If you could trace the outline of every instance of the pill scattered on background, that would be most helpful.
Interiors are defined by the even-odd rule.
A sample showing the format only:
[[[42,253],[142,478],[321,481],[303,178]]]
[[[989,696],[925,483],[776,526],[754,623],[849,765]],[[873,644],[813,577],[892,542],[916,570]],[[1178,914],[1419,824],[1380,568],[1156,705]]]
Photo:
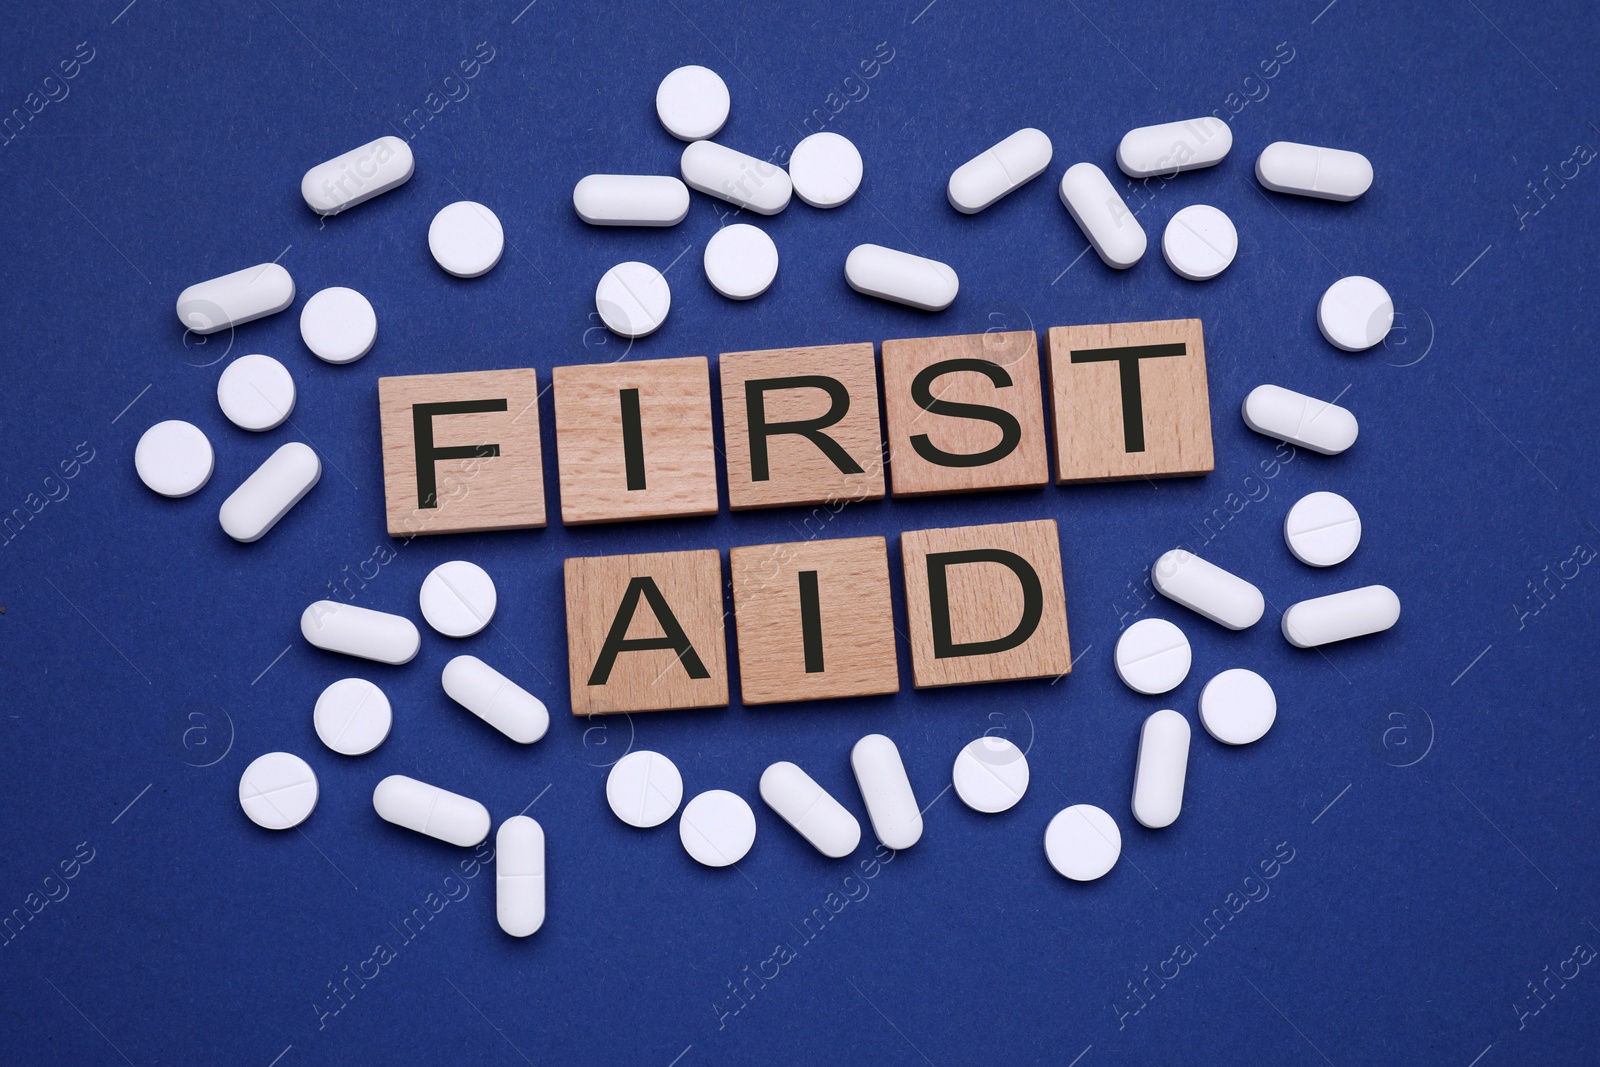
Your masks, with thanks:
[[[1353,505],[1344,497],[1332,492],[1320,491],[1304,495],[1291,508],[1285,518],[1284,533],[1288,548],[1301,562],[1318,567],[1333,566],[1349,558],[1359,545],[1362,530],[1360,517]]]
[[[432,570],[422,584],[419,595],[420,610],[426,622],[441,635],[459,638],[475,635],[489,625],[497,607],[497,593],[493,580],[483,568],[471,562],[457,560],[443,563]]]
[[[762,799],[810,844],[828,858],[841,858],[853,852],[860,842],[861,832],[859,823],[849,811],[801,768],[792,762],[781,761],[768,766],[761,776],[759,790]]]
[[[779,264],[778,250],[769,235],[755,226],[744,224],[732,224],[722,228],[707,242],[703,257],[704,270],[711,285],[724,297],[737,300],[751,299],[764,293],[773,283]]]
[[[1237,254],[1238,238],[1234,225],[1225,213],[1210,205],[1189,205],[1174,215],[1164,230],[1162,244],[1163,257],[1173,271],[1188,281],[1204,281],[1216,277],[1230,265]]]
[[[688,854],[699,863],[711,867],[724,867],[738,862],[748,854],[756,835],[756,824],[753,812],[747,802],[737,795],[726,790],[714,789],[699,794],[685,805],[679,823],[681,843]]]
[[[239,799],[245,814],[257,825],[267,829],[280,830],[292,828],[302,823],[314,810],[319,794],[316,776],[309,765],[298,756],[285,752],[270,752],[258,757],[247,766],[240,778]]]
[[[1102,170],[1092,163],[1080,162],[1067,170],[1060,181],[1059,196],[1072,217],[1104,263],[1115,269],[1126,269],[1136,264],[1146,251],[1147,239],[1144,231]]]
[[[373,683],[361,678],[346,678],[334,682],[323,690],[316,703],[313,717],[315,731],[324,745],[336,753],[352,756],[362,755],[373,751],[388,737],[392,724],[392,710],[388,697]]]
[[[680,169],[683,179],[691,188],[764,215],[779,214],[789,205],[793,190],[791,179],[785,171],[775,165],[711,141],[696,141],[685,148],[680,159]]]
[[[303,177],[301,187],[302,197],[311,209],[322,215],[334,215],[408,182],[414,172],[414,155],[405,140],[390,134],[350,150],[309,169]]]
[[[955,169],[947,182],[947,198],[953,207],[966,215],[980,212],[1036,177],[1046,169],[1053,155],[1053,147],[1048,135],[1035,128],[1022,128]]]
[[[580,179],[573,188],[574,209],[584,222],[597,226],[669,227],[677,225],[686,217],[690,203],[689,191],[682,181],[672,176],[593,174]]]
[[[1146,828],[1159,829],[1171,825],[1178,817],[1181,811],[1191,733],[1187,719],[1176,711],[1165,709],[1154,713],[1146,719],[1141,731],[1132,799],[1132,811],[1137,821]]]
[[[1149,618],[1132,623],[1117,640],[1114,657],[1117,674],[1129,688],[1141,694],[1154,695],[1169,692],[1183,682],[1190,670],[1192,659],[1191,646],[1181,629],[1168,620]]]
[[[1338,201],[1351,201],[1363,195],[1373,183],[1373,167],[1365,156],[1355,152],[1280,141],[1268,145],[1258,157],[1255,167],[1256,176],[1261,185],[1272,191]]]
[[[1151,568],[1152,581],[1158,591],[1168,598],[1229,629],[1240,630],[1250,627],[1260,620],[1265,608],[1264,596],[1253,584],[1185,550],[1175,549],[1163,554]]]
[[[1027,789],[1030,778],[1030,770],[1025,755],[1014,743],[1002,737],[987,735],[968,743],[958,754],[952,769],[952,784],[957,795],[966,806],[977,812],[992,814],[1008,810],[1021,800]]]
[[[504,821],[497,832],[495,841],[496,899],[497,922],[504,932],[514,937],[526,937],[537,931],[544,923],[546,907],[545,880],[545,835],[539,823],[528,816],[518,815]]]
[[[863,294],[929,311],[940,311],[951,305],[959,290],[959,280],[954,270],[944,263],[873,244],[863,244],[855,247],[848,255],[845,266],[846,279],[852,289]]]
[[[1241,668],[1234,668],[1220,673],[1211,679],[1202,690],[1199,701],[1200,720],[1208,733],[1219,742],[1231,745],[1241,745],[1253,743],[1265,735],[1274,723],[1276,715],[1276,698],[1271,686],[1256,672]]]
[[[603,275],[596,289],[595,299],[597,311],[607,328],[622,337],[635,338],[650,335],[663,324],[671,308],[671,290],[664,276],[652,266],[641,262],[630,261],[616,265]]]
[[[853,143],[841,135],[831,132],[819,132],[803,138],[789,155],[788,170],[795,194],[810,206],[826,209],[837,207],[849,201],[859,189],[864,173],[862,157]]]
[[[1213,116],[1197,118],[1136,128],[1127,132],[1120,141],[1117,153],[1118,167],[1129,177],[1169,176],[1184,171],[1201,169],[1215,165],[1227,155],[1233,144],[1232,130],[1227,123]]]
[[[1242,416],[1248,427],[1256,432],[1327,455],[1340,454],[1356,442],[1359,429],[1355,416],[1345,408],[1276,385],[1260,385],[1248,394],[1242,405]]]
[[[619,820],[631,826],[643,828],[655,827],[667,821],[677,812],[683,793],[682,778],[675,764],[667,757],[659,753],[645,750],[636,750],[625,755],[613,765],[607,777],[606,794],[608,805]]]
[[[1348,352],[1365,351],[1382,342],[1393,325],[1394,315],[1392,300],[1384,287],[1373,279],[1361,276],[1348,276],[1338,280],[1327,289],[1319,302],[1317,313],[1319,328],[1329,344]]]
[[[301,631],[307,641],[317,648],[393,665],[409,663],[420,649],[420,633],[410,620],[400,616],[335,601],[321,600],[308,605],[301,616]]]
[[[219,511],[219,521],[224,531],[235,540],[246,543],[257,541],[274,527],[319,481],[321,471],[320,460],[310,447],[300,442],[290,442],[277,449],[223,502]]]
[[[1092,881],[1104,876],[1112,869],[1120,855],[1122,837],[1114,819],[1101,808],[1088,804],[1074,804],[1057,813],[1048,825],[1044,840],[1045,853],[1052,867],[1063,876],[1076,881]]]
[[[868,734],[853,746],[851,757],[852,767],[875,834],[881,843],[894,850],[909,848],[919,840],[923,831],[923,820],[898,749],[891,739],[881,734]]]
[[[1301,648],[1310,648],[1384,631],[1392,627],[1399,619],[1401,607],[1397,596],[1389,587],[1373,585],[1299,602],[1291,605],[1282,617],[1282,633],[1291,644]]]
[[[462,278],[476,278],[490,271],[500,260],[504,246],[503,229],[497,216],[487,206],[471,201],[458,201],[446,206],[435,215],[428,232],[428,241],[431,254],[440,267],[450,274]]]
[[[304,343],[319,359],[331,364],[347,364],[360,359],[369,353],[375,341],[377,326],[375,311],[363,294],[346,287],[328,287],[313,295],[303,307],[300,319],[300,331]]]
[[[180,293],[176,305],[177,317],[186,329],[198,335],[206,335],[283,311],[292,304],[295,294],[295,285],[287,270],[276,263],[264,263],[189,286]]]
[[[214,469],[214,452],[205,434],[193,424],[180,420],[166,420],[152,426],[143,433],[135,449],[134,462],[139,479],[151,490],[166,497],[181,498],[197,492],[209,481]]]
[[[725,125],[730,109],[730,95],[724,80],[715,72],[701,65],[686,65],[671,71],[659,84],[655,100],[658,117],[665,129],[679,140],[695,141],[714,136]]]
[[[385,821],[457,846],[466,847],[476,846],[487,838],[491,825],[490,813],[480,802],[405,775],[391,775],[378,783],[373,792],[373,809]]]
[[[541,739],[549,727],[549,714],[542,701],[475,656],[461,655],[450,660],[442,670],[442,684],[446,695],[512,740],[522,744],[531,744]]]
[[[274,429],[288,419],[296,401],[296,389],[290,372],[276,359],[259,353],[236,358],[219,376],[217,391],[219,405],[230,422],[242,429],[258,432]]]

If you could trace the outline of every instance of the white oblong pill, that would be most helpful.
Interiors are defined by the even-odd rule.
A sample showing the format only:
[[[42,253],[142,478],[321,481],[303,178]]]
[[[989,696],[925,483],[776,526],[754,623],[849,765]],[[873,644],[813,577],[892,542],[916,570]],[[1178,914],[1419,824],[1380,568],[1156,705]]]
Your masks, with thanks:
[[[189,286],[180,293],[176,305],[177,316],[184,327],[195,334],[204,335],[247,323],[284,310],[294,301],[295,285],[287,270],[277,263],[264,263]]]
[[[1229,629],[1240,630],[1250,627],[1260,620],[1265,608],[1264,596],[1253,584],[1182,549],[1175,549],[1163,554],[1153,565],[1151,571],[1152,581],[1158,591],[1168,598]]]
[[[477,202],[459,201],[447,205],[436,214],[429,227],[428,241],[431,254],[440,267],[456,277],[474,278],[485,274],[497,264],[503,252],[504,238],[502,225],[492,210]]]
[[[669,227],[677,225],[686,217],[690,201],[688,189],[680,179],[669,176],[592,174],[578,180],[573,191],[574,208],[584,222],[597,226]]]
[[[1394,310],[1392,300],[1384,287],[1373,279],[1362,276],[1348,276],[1338,280],[1327,289],[1318,304],[1317,317],[1320,330],[1329,343],[1347,352],[1359,352],[1367,350],[1382,342],[1394,324]]]
[[[304,610],[301,620],[301,633],[309,643],[321,649],[393,665],[409,663],[420,649],[420,633],[410,620],[400,616],[335,601],[322,600],[313,603]]]
[[[258,432],[274,429],[288,419],[296,401],[296,389],[290,373],[279,361],[267,355],[253,354],[235,359],[219,376],[217,391],[219,405],[230,422],[242,429]]]
[[[530,744],[542,739],[548,729],[549,715],[545,705],[536,697],[475,656],[461,655],[450,660],[442,671],[442,684],[446,695],[517,743]]]
[[[909,848],[919,840],[923,831],[923,819],[897,747],[891,739],[881,734],[870,734],[861,738],[852,749],[851,762],[874,832],[882,844],[894,850]]]
[[[734,793],[719,789],[702,792],[685,805],[679,824],[681,843],[690,856],[698,862],[709,867],[724,867],[738,862],[746,856],[754,841],[756,830],[755,817],[748,803]]]
[[[539,823],[530,817],[519,815],[505,820],[497,831],[495,840],[496,890],[496,916],[500,928],[510,936],[525,937],[537,932],[545,918],[545,835]]]
[[[779,264],[778,250],[769,235],[755,226],[744,224],[732,224],[721,228],[706,244],[703,259],[704,270],[712,286],[724,297],[737,300],[751,299],[764,293],[773,283]]]
[[[491,825],[490,813],[480,802],[404,775],[391,775],[378,783],[373,794],[374,811],[385,821],[457,846],[466,847],[476,846],[487,838]]]
[[[314,708],[314,726],[319,739],[334,752],[351,756],[367,754],[377,748],[388,737],[392,724],[392,708],[386,696],[373,682],[358,678],[345,678],[332,683],[320,695]]]
[[[247,766],[240,779],[239,796],[241,807],[252,822],[266,829],[279,830],[292,828],[303,822],[314,810],[319,794],[318,782],[312,768],[301,758],[288,752],[270,752],[258,757]]]
[[[318,483],[321,474],[320,460],[310,447],[300,442],[290,442],[280,447],[223,502],[219,511],[219,521],[224,531],[235,540],[247,543],[260,539]]]
[[[1282,617],[1282,633],[1291,644],[1301,648],[1310,648],[1384,631],[1395,625],[1400,615],[1400,602],[1393,590],[1381,585],[1371,585],[1292,604]]]
[[[1144,231],[1101,169],[1092,163],[1081,162],[1068,169],[1062,177],[1059,188],[1060,199],[1104,263],[1115,269],[1125,269],[1135,264],[1143,255],[1148,244]]]
[[[628,753],[614,764],[607,777],[606,794],[608,805],[618,819],[629,825],[642,828],[656,827],[669,819],[677,812],[683,793],[682,778],[676,766],[668,757],[656,752],[641,750]]]
[[[444,563],[433,569],[424,581],[419,592],[420,610],[426,622],[442,635],[460,638],[474,635],[482,631],[491,621],[497,606],[497,593],[493,580],[484,569],[470,562],[458,560]]]
[[[1327,455],[1340,454],[1356,442],[1359,429],[1355,416],[1345,408],[1276,385],[1260,385],[1248,394],[1242,405],[1242,417],[1249,428],[1256,432]]]
[[[1024,753],[1012,741],[987,734],[967,744],[958,755],[952,768],[952,782],[955,792],[965,805],[979,813],[998,813],[1008,810],[1020,801],[1026,791],[1030,778],[1030,770]]]
[[[377,326],[375,312],[371,304],[361,293],[346,287],[328,287],[313,295],[302,308],[299,326],[303,342],[323,362],[339,365],[355,362],[369,353],[375,341]]]
[[[776,215],[788,206],[794,189],[789,175],[780,167],[711,141],[699,140],[686,146],[680,160],[681,175],[690,188],[765,215]]]
[[[1053,817],[1046,830],[1044,844],[1047,857],[1052,867],[1063,876],[1076,881],[1093,881],[1107,874],[1120,856],[1121,836],[1114,819],[1100,807],[1087,804],[1076,804],[1063,809]]]
[[[1188,281],[1205,281],[1217,276],[1231,264],[1237,254],[1238,240],[1236,228],[1225,213],[1210,205],[1189,205],[1175,214],[1164,229],[1162,244],[1163,257],[1173,271]]]
[[[671,71],[659,84],[655,100],[658,117],[666,130],[681,141],[696,141],[714,136],[726,122],[730,109],[730,95],[724,80],[711,69],[698,65],[686,65]]]
[[[1142,694],[1151,695],[1166,693],[1177,687],[1186,678],[1192,663],[1191,645],[1179,627],[1164,619],[1148,618],[1136,622],[1127,628],[1118,639],[1115,650],[1115,667],[1120,678],[1129,688]]]
[[[803,138],[789,155],[788,172],[796,195],[810,206],[826,209],[837,207],[849,201],[859,189],[864,171],[862,157],[853,143],[841,135],[831,132],[819,132]]]
[[[792,762],[780,761],[769,766],[760,777],[759,790],[762,800],[825,857],[842,858],[853,852],[860,842],[861,832],[859,823],[849,811],[801,768]]]
[[[971,214],[979,212],[1038,176],[1048,166],[1053,154],[1053,146],[1048,136],[1036,128],[1024,128],[1013,133],[956,169],[947,183],[947,199],[961,213]]]
[[[343,153],[309,169],[303,177],[301,187],[302,197],[311,209],[321,215],[333,215],[404,184],[414,174],[414,156],[407,142],[397,136],[387,135]]]
[[[1220,673],[1209,681],[1200,695],[1199,704],[1200,719],[1207,732],[1217,741],[1231,745],[1241,745],[1255,742],[1265,735],[1274,723],[1276,715],[1276,698],[1271,686],[1258,673],[1242,668],[1234,668]]]
[[[947,264],[874,244],[863,244],[855,247],[848,255],[845,266],[846,278],[852,289],[863,294],[929,311],[940,311],[951,305],[959,290],[959,280],[954,270]]]
[[[181,498],[195,493],[209,481],[214,469],[214,452],[206,434],[193,424],[180,420],[167,420],[153,425],[142,434],[136,447],[134,459],[136,471],[141,481],[154,492],[170,498]]]
[[[1213,166],[1227,155],[1233,144],[1232,130],[1227,123],[1212,115],[1199,118],[1135,128],[1126,133],[1119,144],[1117,155],[1118,167],[1129,177],[1137,178],[1166,175]]]
[[[624,338],[639,338],[654,332],[664,323],[671,306],[671,290],[664,276],[648,263],[629,261],[614,266],[604,274],[597,287],[595,298],[597,311],[608,329]]]
[[[1350,201],[1362,196],[1370,187],[1374,177],[1371,163],[1365,156],[1355,152],[1280,141],[1268,145],[1258,157],[1254,170],[1261,185],[1272,191],[1338,201]]]
[[[1185,717],[1174,710],[1160,710],[1148,717],[1142,727],[1132,800],[1132,810],[1136,820],[1148,829],[1159,829],[1174,823],[1181,811],[1191,730]]]
[[[1284,526],[1285,540],[1291,552],[1302,562],[1312,566],[1323,567],[1333,566],[1349,558],[1360,544],[1361,522],[1358,512],[1348,500],[1336,493],[1319,491],[1305,495],[1293,505],[1286,516]]]

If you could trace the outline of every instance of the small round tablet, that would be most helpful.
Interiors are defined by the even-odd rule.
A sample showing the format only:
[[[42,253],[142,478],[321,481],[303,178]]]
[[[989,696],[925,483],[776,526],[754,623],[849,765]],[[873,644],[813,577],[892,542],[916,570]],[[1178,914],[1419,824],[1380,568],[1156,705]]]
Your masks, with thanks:
[[[1361,276],[1350,276],[1338,280],[1329,287],[1319,302],[1317,316],[1321,332],[1329,343],[1347,352],[1359,352],[1367,350],[1382,342],[1393,325],[1394,315],[1392,300],[1384,287],[1373,279]]]
[[[319,739],[333,752],[352,756],[365,754],[374,750],[386,739],[393,723],[390,703],[384,693],[372,682],[358,678],[345,678],[331,684],[320,694],[314,709],[314,726]]]
[[[711,285],[722,295],[730,299],[745,300],[759,296],[771,286],[778,268],[779,258],[775,244],[766,233],[753,225],[738,223],[723,227],[707,243],[704,253],[704,268]]]
[[[1285,519],[1284,534],[1289,549],[1301,562],[1318,567],[1333,566],[1349,558],[1358,546],[1361,538],[1361,522],[1358,512],[1348,500],[1336,493],[1319,491],[1304,496],[1292,506]]]
[[[647,263],[629,261],[617,265],[607,271],[598,284],[595,297],[597,310],[607,328],[621,336],[629,338],[643,337],[655,331],[663,324],[671,307],[671,290],[663,275]]]
[[[429,248],[438,265],[452,275],[463,278],[474,278],[485,274],[495,266],[501,257],[504,246],[503,228],[496,215],[484,205],[470,201],[459,201],[448,205],[437,213],[430,226],[428,236]]]
[[[986,735],[971,742],[963,748],[956,758],[952,774],[953,787],[960,799],[972,810],[984,813],[998,813],[1009,809],[1019,802],[1026,791],[1029,781],[1029,768],[1024,753],[1012,742],[1004,738]]]
[[[1136,622],[1127,628],[1119,638],[1115,650],[1115,666],[1120,678],[1130,688],[1142,694],[1153,695],[1169,692],[1183,682],[1191,667],[1192,655],[1190,645],[1182,631],[1174,624],[1164,619],[1148,618]]]
[[[863,178],[863,163],[859,151],[847,138],[832,132],[810,134],[799,142],[790,155],[788,170],[794,191],[805,203],[818,208],[835,208],[849,201],[857,191]]]
[[[1113,818],[1099,807],[1087,804],[1077,804],[1063,809],[1050,822],[1045,833],[1045,851],[1051,865],[1059,874],[1076,881],[1090,881],[1100,878],[1110,871],[1120,856],[1121,844],[1120,832]]]
[[[614,814],[627,825],[643,828],[655,827],[670,819],[677,811],[682,799],[683,787],[681,775],[674,763],[666,756],[652,751],[638,750],[629,753],[615,763],[608,775],[606,785],[607,802]]]
[[[1177,212],[1168,223],[1163,233],[1162,248],[1164,258],[1171,269],[1183,278],[1193,281],[1209,280],[1224,271],[1235,258],[1238,247],[1237,229],[1225,213],[1210,205],[1191,205]]]
[[[1267,733],[1275,720],[1276,710],[1275,694],[1264,678],[1249,669],[1235,668],[1220,673],[1207,683],[1200,697],[1200,719],[1207,732],[1217,741],[1232,745],[1248,744],[1258,740]]]
[[[709,790],[694,797],[684,808],[680,820],[680,840],[690,856],[701,864],[712,867],[723,867],[736,863],[746,856],[755,839],[756,823],[752,809],[744,799],[726,790]]]
[[[442,564],[434,569],[423,582],[419,596],[421,614],[430,626],[443,635],[460,638],[477,634],[491,622],[497,603],[497,593],[493,581],[484,569],[470,562],[457,560]]]
[[[167,420],[151,426],[141,437],[136,447],[134,460],[138,476],[147,487],[160,495],[176,498],[192,495],[206,484],[214,470],[214,452],[205,434],[193,424],[180,420]]]
[[[293,828],[303,822],[312,813],[318,798],[318,785],[316,777],[310,766],[298,756],[284,752],[269,752],[257,758],[246,767],[240,779],[239,798],[241,806],[250,820],[263,828],[277,830]]]
[[[303,307],[300,319],[300,331],[304,343],[319,359],[332,364],[346,364],[361,359],[371,350],[376,337],[377,323],[372,305],[361,293],[347,287],[328,287],[313,295]]]
[[[243,429],[257,432],[271,430],[282,424],[291,414],[296,398],[295,385],[289,372],[279,361],[267,355],[254,354],[243,356],[232,362],[219,377],[217,391],[219,405],[230,422]]]
[[[690,142],[712,137],[723,127],[729,115],[730,97],[726,84],[719,75],[704,66],[688,65],[673,70],[661,82],[656,93],[656,109],[663,126],[676,138]]]

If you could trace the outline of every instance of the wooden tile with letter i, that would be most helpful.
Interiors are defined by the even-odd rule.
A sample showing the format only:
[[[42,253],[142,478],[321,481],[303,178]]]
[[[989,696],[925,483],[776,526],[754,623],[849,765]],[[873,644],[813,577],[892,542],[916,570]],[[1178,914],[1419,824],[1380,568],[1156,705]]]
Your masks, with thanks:
[[[731,550],[731,559],[742,698],[745,705],[894,693],[899,683],[886,542],[882,536],[737,547]]]
[[[1213,446],[1202,323],[1199,318],[1051,328],[1047,335],[1057,483],[1207,474],[1214,469]]]

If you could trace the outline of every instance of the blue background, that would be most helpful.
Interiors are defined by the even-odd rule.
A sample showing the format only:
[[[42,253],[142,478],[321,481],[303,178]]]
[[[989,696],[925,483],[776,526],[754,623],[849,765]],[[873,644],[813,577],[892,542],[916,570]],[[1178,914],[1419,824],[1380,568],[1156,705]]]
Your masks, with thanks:
[[[1568,3],[1301,2],[838,5],[487,3],[364,5],[111,2],[42,6],[10,18],[0,52],[0,115],[21,107],[84,41],[94,57],[0,151],[5,289],[0,504],[14,518],[0,556],[3,759],[0,913],[46,904],[0,946],[0,1058],[9,1063],[733,1062],[1438,1063],[1592,1062],[1600,1053],[1597,903],[1595,679],[1600,491],[1593,442],[1597,251],[1596,10]],[[570,556],[794,540],[803,511],[392,542],[384,532],[375,381],[381,375],[647,358],[924,335],[1189,316],[1205,320],[1217,463],[1206,478],[850,505],[829,522],[826,536],[887,535],[920,528],[1054,516],[1060,523],[1076,670],[1065,679],[917,692],[886,698],[575,721],[568,715],[559,561]],[[570,187],[586,172],[675,173],[680,149],[652,112],[659,77],[684,62],[718,69],[734,97],[722,141],[765,157],[823,123],[860,146],[867,179],[848,206],[761,219],[784,256],[774,289],[746,305],[715,296],[697,261],[725,206],[698,195],[684,224],[661,232],[589,229],[570,210]],[[604,769],[632,745],[669,753],[691,792],[725,786],[750,798],[769,761],[796,760],[861,816],[847,750],[870,730],[895,737],[927,814],[923,841],[886,863],[826,861],[757,802],[758,842],[737,871],[697,867],[672,831],[625,828],[605,809]],[[1065,166],[1087,158],[1109,171],[1126,128],[1221,110],[1237,141],[1223,165],[1126,195],[1153,241],[1141,264],[1115,274],[1085,250],[1054,189]],[[369,792],[389,773],[408,773],[481,798],[499,820],[527,807],[549,834],[549,920],[524,942],[496,929],[491,866],[375,818]],[[355,601],[415,617],[418,584],[439,561],[466,557],[488,568],[502,594],[493,630],[460,643],[430,633],[409,667],[368,665],[312,650],[296,631],[302,607],[392,552]],[[1139,722],[1162,705],[1192,717],[1204,681],[1233,665],[1262,671],[1279,694],[1279,721],[1262,743],[1229,751],[1196,730],[1183,818],[1159,833],[1135,825],[1127,806]],[[1267,380],[1345,404],[1361,418],[1361,441],[1340,458],[1301,453],[1263,476],[1275,449],[1234,414],[1247,390]],[[1276,611],[1239,634],[1137,593],[1149,562],[1180,543],[1257,582]],[[372,136],[409,134],[418,165],[410,184],[322,226],[297,195],[303,170]],[[174,297],[189,283],[277,258],[301,293],[291,312],[198,342],[176,324]],[[214,518],[220,501],[275,447],[298,438],[322,455],[322,483],[259,544],[231,543]],[[537,746],[517,747],[446,701],[437,673],[460,650],[499,664],[550,703],[553,726]],[[1378,173],[1372,192],[1349,206],[1264,194],[1251,175],[1255,153],[1276,138],[1360,149]],[[1316,652],[1289,648],[1275,622],[1288,602],[1375,581],[1395,587],[1405,610],[1393,632]],[[867,240],[949,261],[963,282],[953,308],[933,316],[854,295],[841,277],[845,253]],[[1044,128],[1057,148],[1047,175],[977,217],[950,210],[943,185],[953,167],[1022,125]],[[300,752],[320,775],[321,802],[299,833],[259,831],[238,810],[237,776],[252,757],[275,748]],[[310,712],[321,687],[350,672],[377,680],[397,708],[392,737],[370,757],[343,759],[316,742]],[[1136,697],[1116,680],[1111,648],[1132,612],[1175,619],[1194,643],[1195,670],[1169,698]],[[668,269],[675,305],[663,330],[631,347],[597,328],[591,292],[607,266],[635,257]],[[217,473],[198,496],[171,502],[138,484],[131,457],[142,430],[167,417],[195,421],[216,445]],[[943,789],[959,747],[988,730],[1028,748],[1032,789],[1009,814],[976,816]],[[260,350],[289,365],[301,391],[291,424],[258,436],[226,424],[213,393],[228,359]],[[1363,513],[1364,542],[1348,564],[1318,573],[1289,557],[1279,530],[1290,502],[1317,488],[1345,493]],[[1123,828],[1123,859],[1103,881],[1073,885],[1047,867],[1040,839],[1053,812],[1074,801],[1104,806]],[[374,352],[349,367],[320,364],[296,335],[303,298],[330,284],[364,291],[382,324]],[[1215,203],[1237,222],[1242,248],[1230,271],[1204,286],[1179,280],[1154,248],[1167,218],[1190,202]],[[1384,346],[1352,357],[1321,340],[1313,310],[1327,284],[1357,272],[1383,281],[1401,314]],[[497,269],[466,283],[442,274],[425,251],[432,213],[462,197],[490,204],[509,238]],[[334,993],[384,942],[395,957]],[[540,407],[554,514],[552,409]],[[409,943],[395,929],[417,907],[432,917]],[[781,940],[795,957],[749,985]],[[848,900],[808,941],[801,920]]]

